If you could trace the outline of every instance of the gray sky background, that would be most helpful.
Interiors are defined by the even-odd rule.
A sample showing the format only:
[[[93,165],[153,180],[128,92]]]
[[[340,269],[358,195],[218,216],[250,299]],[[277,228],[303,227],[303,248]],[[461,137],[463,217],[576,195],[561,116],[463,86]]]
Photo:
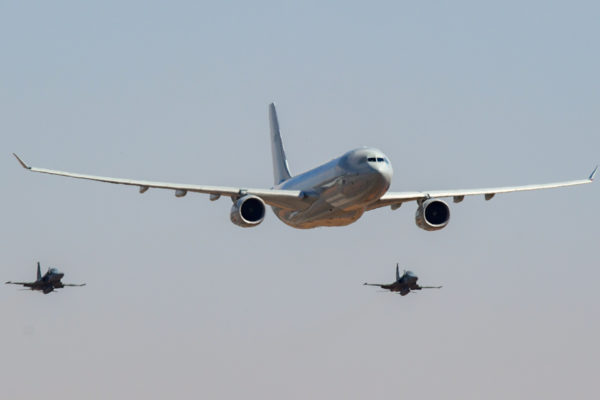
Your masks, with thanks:
[[[538,183],[586,177],[600,158],[600,55],[598,48],[600,9],[597,2],[427,2],[177,2],[0,2],[0,132],[2,196],[2,280],[33,279],[37,260],[64,270],[67,282],[88,282],[88,286],[46,296],[0,287],[2,399],[206,398],[299,399],[403,397],[417,399],[596,399],[600,349],[600,270],[598,266],[599,184],[569,189],[498,196],[488,203],[478,197],[453,205],[450,225],[440,232],[424,232],[414,225],[415,204],[370,212],[352,226],[301,231],[287,227],[270,213],[256,229],[240,229],[229,222],[230,202],[193,194],[178,199],[169,191],[151,190],[141,196],[132,188],[26,173],[9,154],[14,151],[35,166],[122,177],[217,185],[270,187],[272,180],[266,104],[276,101],[291,169],[299,173],[361,145],[377,146],[391,158],[395,173],[391,190],[419,190]],[[417,272],[424,284],[444,284],[444,289],[401,297],[361,286],[364,281],[392,281],[396,262]]]

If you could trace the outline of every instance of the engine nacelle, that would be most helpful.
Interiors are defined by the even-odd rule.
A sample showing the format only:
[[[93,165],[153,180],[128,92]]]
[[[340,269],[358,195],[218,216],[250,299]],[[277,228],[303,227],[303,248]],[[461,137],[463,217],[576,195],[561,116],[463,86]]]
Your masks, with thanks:
[[[450,217],[450,213],[449,206],[444,201],[436,199],[430,199],[421,203],[416,211],[415,218],[416,225],[422,229],[429,231],[435,231],[443,228],[448,224]]]
[[[265,214],[265,204],[261,198],[251,195],[246,195],[236,200],[231,209],[230,214],[230,218],[233,223],[241,227],[253,227],[259,225],[264,220]]]

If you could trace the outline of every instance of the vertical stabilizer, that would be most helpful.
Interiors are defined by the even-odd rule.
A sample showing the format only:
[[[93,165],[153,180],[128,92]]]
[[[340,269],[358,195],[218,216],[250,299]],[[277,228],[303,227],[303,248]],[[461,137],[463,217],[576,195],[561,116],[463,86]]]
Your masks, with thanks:
[[[274,179],[274,184],[276,185],[292,177],[291,176],[280,133],[279,124],[274,103],[269,104],[269,114],[270,132],[272,155]]]
[[[37,279],[38,281],[41,280],[42,275],[41,274],[40,262],[37,262]]]
[[[399,269],[399,265],[397,262],[396,269],[396,281],[399,281],[400,280]]]

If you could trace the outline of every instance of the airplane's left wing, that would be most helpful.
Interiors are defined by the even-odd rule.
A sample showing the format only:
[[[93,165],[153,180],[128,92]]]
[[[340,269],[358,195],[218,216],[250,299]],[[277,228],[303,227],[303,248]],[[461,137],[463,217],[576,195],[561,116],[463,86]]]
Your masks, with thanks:
[[[32,286],[34,284],[31,282],[16,282],[8,281],[4,283],[7,284],[11,284],[20,285],[28,287]]]
[[[63,284],[64,287],[79,287],[86,286],[86,283],[82,283],[84,284]]]
[[[370,205],[367,209],[370,210],[386,206],[391,206],[395,209],[405,202],[413,201],[426,200],[432,198],[447,198],[452,197],[455,203],[461,202],[465,196],[484,195],[485,199],[489,200],[497,194],[556,188],[573,186],[591,183],[594,179],[598,168],[597,165],[587,179],[583,179],[552,183],[502,187],[471,189],[447,190],[440,190],[417,192],[389,192],[385,194],[377,201]]]
[[[144,193],[150,188],[167,189],[174,190],[177,197],[181,197],[190,192],[203,193],[211,195],[210,199],[215,200],[222,196],[235,198],[249,194],[260,197],[266,204],[280,208],[287,209],[302,209],[310,205],[312,199],[300,191],[296,190],[268,189],[258,189],[239,187],[211,186],[202,185],[171,183],[159,182],[140,180],[106,177],[61,171],[34,167],[30,166],[20,159],[14,152],[13,154],[22,166],[29,171],[80,179],[91,180],[116,184],[120,184],[139,187],[139,192]]]

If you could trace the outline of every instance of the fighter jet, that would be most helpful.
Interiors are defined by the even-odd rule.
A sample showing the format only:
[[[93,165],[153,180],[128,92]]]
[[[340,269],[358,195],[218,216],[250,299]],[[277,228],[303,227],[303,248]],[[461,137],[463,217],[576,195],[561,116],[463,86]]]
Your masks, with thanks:
[[[414,273],[410,271],[405,270],[402,276],[399,275],[399,266],[397,263],[396,268],[396,281],[390,284],[378,284],[364,283],[364,285],[374,286],[378,286],[384,289],[394,292],[399,292],[400,296],[404,296],[414,290],[417,290],[433,288],[438,289],[443,286],[421,286],[417,284],[418,277]]]
[[[49,268],[42,277],[40,264],[38,261],[37,266],[37,279],[33,282],[16,282],[8,281],[4,284],[12,284],[21,285],[32,290],[42,291],[45,295],[57,289],[69,286],[74,287],[79,287],[87,285],[85,284],[65,284],[61,282],[61,280],[65,274],[54,268]]]

